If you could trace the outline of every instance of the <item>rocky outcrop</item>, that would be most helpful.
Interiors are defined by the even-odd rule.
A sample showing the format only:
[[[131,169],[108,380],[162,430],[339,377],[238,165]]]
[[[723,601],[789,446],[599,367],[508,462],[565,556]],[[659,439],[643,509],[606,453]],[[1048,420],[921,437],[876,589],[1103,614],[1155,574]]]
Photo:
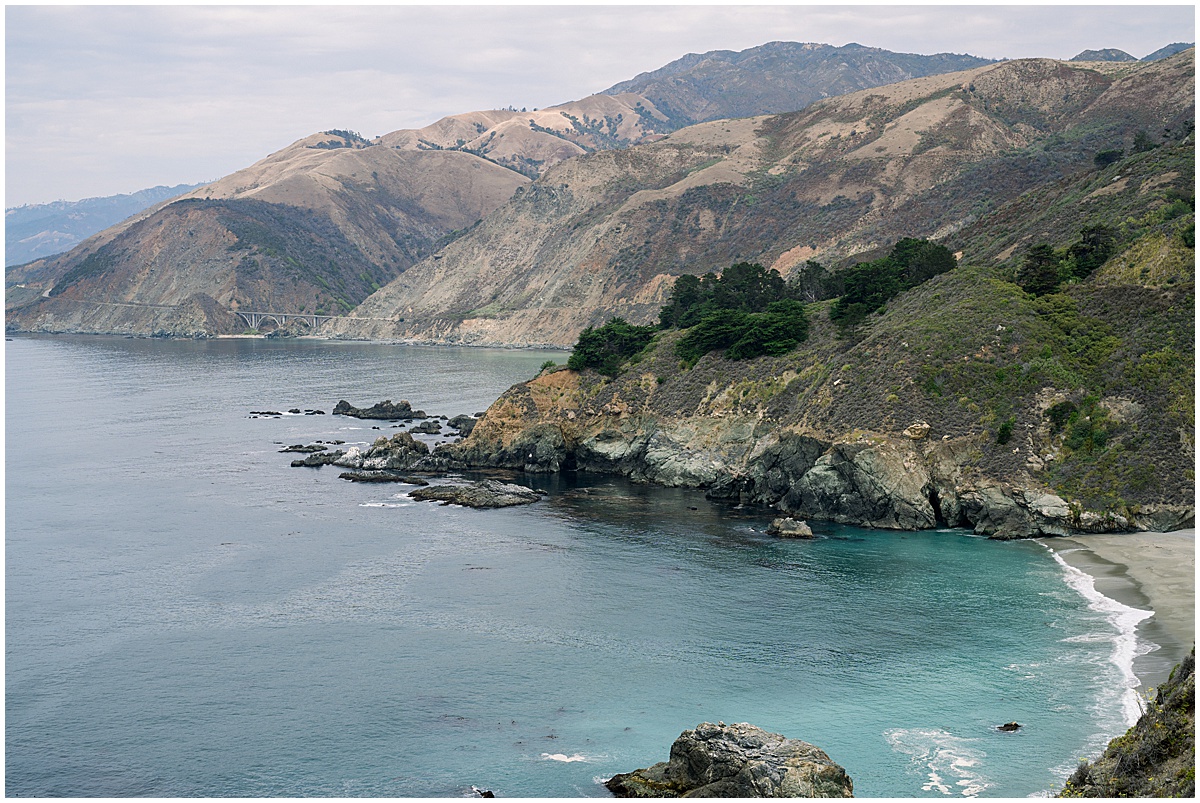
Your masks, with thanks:
[[[351,447],[333,464],[347,468],[365,470],[403,470],[417,468],[429,457],[429,450],[425,443],[415,440],[408,432],[400,432],[389,438],[381,436],[365,451],[356,446]]]
[[[411,404],[406,400],[401,400],[398,404],[394,404],[389,400],[379,402],[368,408],[362,409],[353,406],[345,400],[340,400],[334,408],[333,415],[341,415],[363,419],[394,420],[403,420],[424,419],[428,417],[424,411],[412,409]]]
[[[1170,797],[1195,798],[1195,646],[1174,670],[1168,681],[1160,686],[1154,701],[1129,731],[1111,742],[1102,756],[1093,763],[1084,760],[1065,785],[1059,797],[1097,797],[1110,798],[1143,797],[1163,798]]]
[[[749,724],[702,723],[693,730],[683,732],[671,747],[669,760],[647,768],[613,776],[604,785],[618,797],[853,797],[853,784],[846,772],[823,751],[809,743],[768,732]]]
[[[436,456],[463,467],[493,467],[545,473],[566,470],[616,474],[641,482],[703,489],[709,497],[770,506],[793,518],[899,530],[961,526],[1000,539],[1150,529],[1187,521],[1192,509],[1185,505],[1148,505],[1135,514],[1086,510],[1058,495],[1023,469],[998,474],[979,469],[980,454],[994,447],[987,431],[931,437],[932,425],[911,419],[890,432],[859,429],[832,437],[808,424],[766,419],[762,413],[731,405],[717,384],[691,392],[674,412],[658,399],[664,385],[649,375],[632,373],[613,383],[565,369],[543,374],[504,393],[476,424],[470,438],[438,449]],[[762,383],[784,384],[773,375]]]
[[[529,504],[540,500],[541,493],[520,485],[503,483],[495,480],[484,480],[470,485],[436,485],[417,489],[409,493],[410,497],[423,501],[438,501],[444,504],[453,504],[476,508],[497,508]]]

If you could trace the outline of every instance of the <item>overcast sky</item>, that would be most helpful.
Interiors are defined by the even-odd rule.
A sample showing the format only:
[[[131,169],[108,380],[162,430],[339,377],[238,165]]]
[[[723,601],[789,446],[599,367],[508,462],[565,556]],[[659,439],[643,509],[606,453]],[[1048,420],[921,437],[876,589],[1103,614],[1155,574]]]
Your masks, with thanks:
[[[227,175],[310,133],[344,127],[370,137],[398,129],[424,126],[448,114],[507,106],[540,108],[584,97],[693,52],[746,49],[771,41],[859,44],[912,53],[954,52],[992,58],[1049,57],[1066,59],[1085,49],[1116,47],[1139,58],[1171,42],[1195,42],[1194,5],[951,6],[689,5],[262,6],[6,6],[5,15],[6,71],[6,207],[131,192],[160,184],[198,183]]]

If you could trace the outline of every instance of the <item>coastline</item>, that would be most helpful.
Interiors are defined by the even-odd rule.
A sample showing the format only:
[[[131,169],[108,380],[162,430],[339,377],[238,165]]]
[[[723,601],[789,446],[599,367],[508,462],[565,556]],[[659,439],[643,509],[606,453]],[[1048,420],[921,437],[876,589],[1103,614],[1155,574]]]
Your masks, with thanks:
[[[1162,533],[1154,532],[1084,535],[1037,539],[1066,565],[1081,572],[1093,581],[1095,592],[1129,609],[1126,620],[1136,622],[1136,644],[1131,669],[1139,682],[1138,693],[1142,695],[1166,680],[1173,668],[1191,648],[1195,638],[1195,529]],[[1158,647],[1146,653],[1147,642]],[[1153,613],[1148,617],[1138,611]]]

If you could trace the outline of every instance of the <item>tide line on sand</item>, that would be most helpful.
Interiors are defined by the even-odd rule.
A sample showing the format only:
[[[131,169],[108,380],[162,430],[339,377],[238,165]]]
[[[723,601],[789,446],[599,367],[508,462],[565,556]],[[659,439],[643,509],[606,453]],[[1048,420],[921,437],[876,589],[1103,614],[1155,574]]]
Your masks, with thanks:
[[[1143,610],[1126,605],[1099,592],[1095,586],[1095,578],[1070,564],[1054,548],[1044,544],[1056,561],[1063,568],[1065,583],[1086,600],[1089,609],[1103,615],[1116,631],[1109,659],[1120,673],[1123,689],[1121,696],[1122,714],[1127,726],[1135,725],[1142,712],[1142,704],[1138,689],[1140,681],[1133,669],[1135,659],[1155,650],[1159,646],[1138,638],[1137,628],[1140,623],[1154,615],[1154,610]]]

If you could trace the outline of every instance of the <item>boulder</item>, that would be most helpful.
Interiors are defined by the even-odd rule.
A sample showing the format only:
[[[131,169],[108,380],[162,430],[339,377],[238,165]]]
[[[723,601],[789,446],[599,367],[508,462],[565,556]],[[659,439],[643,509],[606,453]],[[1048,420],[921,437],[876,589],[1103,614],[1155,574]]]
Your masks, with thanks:
[[[467,485],[440,485],[425,487],[409,492],[410,497],[423,501],[439,501],[445,504],[454,504],[476,508],[496,508],[527,504],[538,501],[541,497],[540,493],[524,486],[504,483],[494,480],[485,480]]]
[[[768,534],[789,538],[801,538],[810,539],[814,537],[813,532],[807,522],[788,517],[781,517],[773,520],[766,530]]]
[[[387,420],[402,420],[423,419],[428,417],[424,411],[413,410],[408,400],[401,400],[398,404],[394,404],[389,400],[385,400],[365,409],[356,408],[343,399],[334,407],[333,414],[364,419]]]
[[[435,420],[427,420],[412,427],[408,432],[422,434],[439,434],[441,431],[441,424]]]
[[[471,433],[477,420],[467,415],[458,415],[448,420],[447,425],[450,427],[457,430],[461,436],[465,437]]]
[[[930,425],[924,422],[917,422],[906,428],[903,433],[906,437],[912,440],[921,440],[927,437],[931,429]]]
[[[669,761],[628,773],[615,775],[604,784],[617,797],[853,797],[853,784],[845,770],[815,745],[769,732],[749,724],[702,723],[693,730],[683,732],[671,747]]]
[[[312,444],[308,445],[298,444],[293,444],[278,451],[281,453],[314,453],[324,451],[328,448],[324,445]]]
[[[781,505],[786,510],[803,512],[807,517],[875,528],[909,530],[931,528],[937,525],[937,516],[929,498],[933,485],[925,463],[912,450],[884,442],[875,444],[855,443],[836,444],[816,461],[811,469],[803,475]]]

